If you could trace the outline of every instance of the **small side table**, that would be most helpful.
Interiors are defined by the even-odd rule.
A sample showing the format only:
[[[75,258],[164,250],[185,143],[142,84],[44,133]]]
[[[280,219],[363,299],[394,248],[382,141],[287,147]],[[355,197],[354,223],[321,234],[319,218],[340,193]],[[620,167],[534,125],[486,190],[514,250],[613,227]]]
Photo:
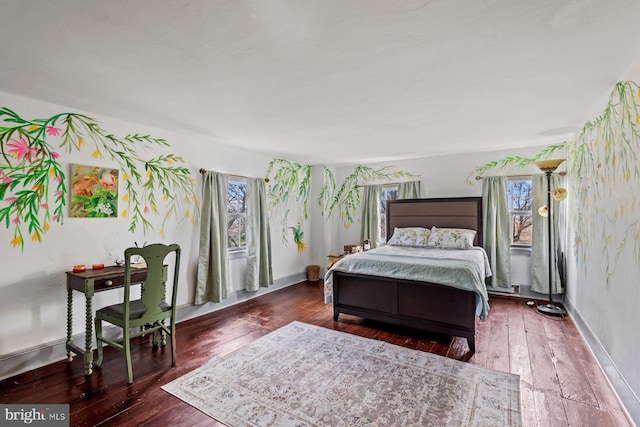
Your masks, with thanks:
[[[328,258],[327,270],[331,268],[334,264],[349,254],[345,253],[341,253],[343,254],[332,254],[327,256]]]

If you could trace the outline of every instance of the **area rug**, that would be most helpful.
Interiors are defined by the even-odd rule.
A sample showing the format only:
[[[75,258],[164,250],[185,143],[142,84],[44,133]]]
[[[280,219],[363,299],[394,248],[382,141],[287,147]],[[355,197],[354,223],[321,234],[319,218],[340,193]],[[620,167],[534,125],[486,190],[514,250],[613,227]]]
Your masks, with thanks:
[[[397,426],[521,426],[519,379],[517,375],[490,370],[440,356],[299,322],[293,322],[237,350],[218,358],[162,387],[165,390],[228,426]]]

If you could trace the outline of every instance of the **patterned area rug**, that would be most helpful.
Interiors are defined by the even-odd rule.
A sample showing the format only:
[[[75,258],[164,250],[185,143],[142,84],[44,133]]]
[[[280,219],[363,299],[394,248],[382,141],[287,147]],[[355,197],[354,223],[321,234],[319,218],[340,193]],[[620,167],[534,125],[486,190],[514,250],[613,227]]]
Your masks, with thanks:
[[[440,356],[299,322],[293,322],[235,351],[218,358],[162,387],[167,391],[228,426],[393,426],[397,425],[420,426],[521,426],[519,379],[517,375],[494,371]]]

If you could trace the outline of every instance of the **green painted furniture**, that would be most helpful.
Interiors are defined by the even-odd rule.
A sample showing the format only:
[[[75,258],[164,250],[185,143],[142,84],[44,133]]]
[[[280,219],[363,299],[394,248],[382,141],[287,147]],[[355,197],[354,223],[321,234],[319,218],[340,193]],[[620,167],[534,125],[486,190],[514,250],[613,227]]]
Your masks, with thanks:
[[[83,357],[85,376],[92,375],[93,359],[92,341],[94,320],[93,298],[96,293],[122,288],[124,284],[124,266],[108,266],[97,270],[90,269],[83,272],[67,271],[67,337],[66,346],[68,361],[72,362],[74,353]],[[85,298],[85,325],[84,348],[75,345],[73,339],[73,291],[81,292]],[[146,279],[146,268],[142,267],[131,268],[131,285],[144,283]]]
[[[125,249],[124,302],[105,307],[96,312],[95,323],[97,350],[98,355],[95,365],[100,366],[103,359],[103,343],[123,351],[125,355],[127,371],[127,383],[131,384],[133,380],[131,357],[131,339],[142,335],[151,334],[154,347],[158,344],[157,335],[161,334],[164,346],[166,334],[170,334],[170,339],[172,355],[172,367],[176,364],[175,315],[181,248],[176,244],[169,245],[159,244],[153,244],[141,248],[135,247]],[[131,300],[132,269],[131,265],[133,256],[141,256],[146,263],[146,278],[141,291],[141,299]],[[171,299],[171,303],[166,303],[166,278],[165,260],[171,253],[175,253]],[[105,337],[102,333],[102,325],[103,321],[122,328],[122,338],[117,340]],[[169,320],[169,326],[165,325],[165,320]]]

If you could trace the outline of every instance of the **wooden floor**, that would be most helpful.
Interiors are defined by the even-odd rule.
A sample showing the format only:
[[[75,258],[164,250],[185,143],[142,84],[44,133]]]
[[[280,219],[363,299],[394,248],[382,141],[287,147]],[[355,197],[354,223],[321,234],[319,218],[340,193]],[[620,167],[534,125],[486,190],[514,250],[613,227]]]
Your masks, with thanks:
[[[520,375],[523,424],[527,426],[631,426],[607,381],[591,353],[587,350],[571,320],[545,317],[526,305],[522,300],[491,297],[491,310],[487,321],[477,321],[477,353],[469,355],[466,340],[432,335],[417,331],[389,326],[341,314],[338,322],[332,321],[332,306],[323,304],[321,283],[301,283],[198,318],[178,323],[178,366],[171,368],[169,347],[154,350],[149,341],[142,339],[133,346],[134,385],[127,386],[123,355],[112,348],[105,349],[105,362],[89,378],[85,378],[81,359],[76,358],[70,363],[63,361],[4,380],[0,384],[0,402],[32,404],[70,404],[71,425],[78,426],[209,426],[218,424],[207,416],[161,389],[160,386],[200,366],[213,357],[230,352],[269,332],[296,320],[445,356],[492,369]]]

